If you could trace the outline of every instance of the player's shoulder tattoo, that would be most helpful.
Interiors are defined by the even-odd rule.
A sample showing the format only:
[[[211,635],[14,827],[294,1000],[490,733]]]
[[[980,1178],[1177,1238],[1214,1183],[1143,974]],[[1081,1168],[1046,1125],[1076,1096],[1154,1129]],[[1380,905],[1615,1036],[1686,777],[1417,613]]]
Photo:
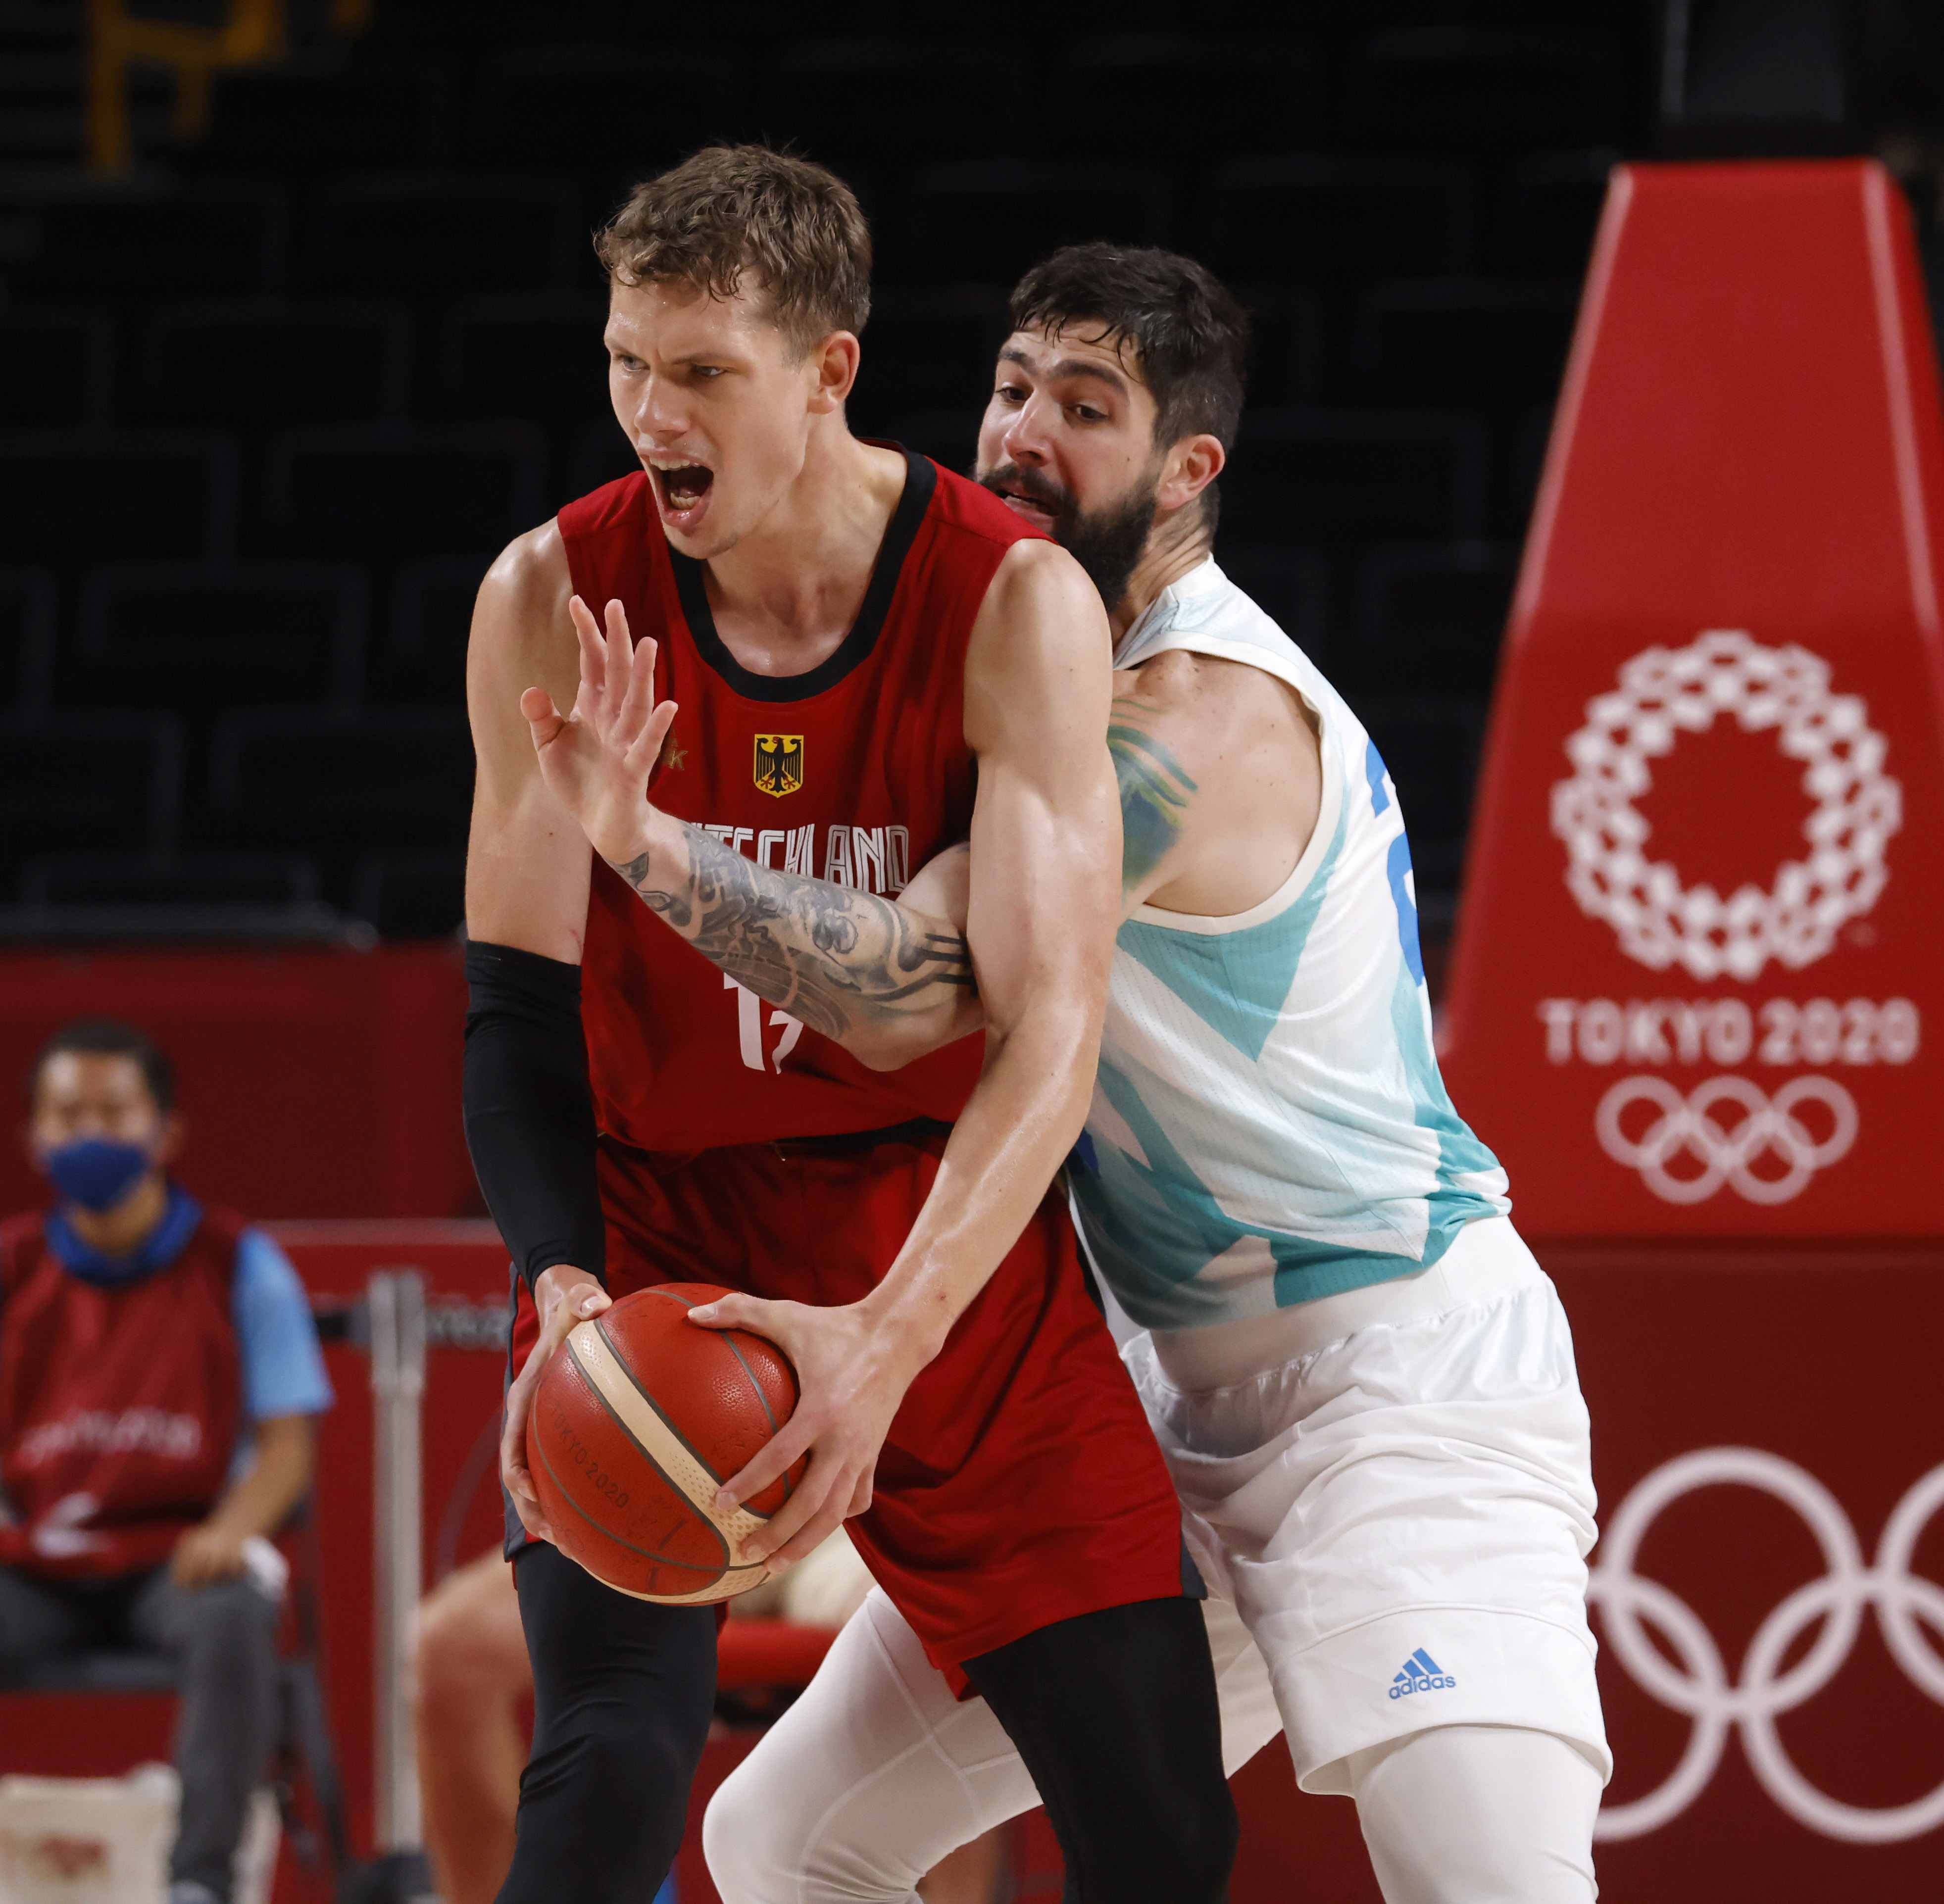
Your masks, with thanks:
[[[1130,892],[1142,884],[1175,846],[1188,806],[1199,788],[1166,743],[1155,731],[1159,710],[1137,695],[1124,694],[1115,699],[1107,738],[1116,773],[1123,821],[1123,892]]]

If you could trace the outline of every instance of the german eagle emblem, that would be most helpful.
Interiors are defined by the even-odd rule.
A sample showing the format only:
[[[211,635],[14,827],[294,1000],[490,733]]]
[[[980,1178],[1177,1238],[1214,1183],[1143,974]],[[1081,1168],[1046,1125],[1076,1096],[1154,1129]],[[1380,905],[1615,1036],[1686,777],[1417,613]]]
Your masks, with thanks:
[[[755,738],[754,779],[757,789],[773,797],[782,797],[801,788],[804,774],[804,737],[799,735],[758,734]]]

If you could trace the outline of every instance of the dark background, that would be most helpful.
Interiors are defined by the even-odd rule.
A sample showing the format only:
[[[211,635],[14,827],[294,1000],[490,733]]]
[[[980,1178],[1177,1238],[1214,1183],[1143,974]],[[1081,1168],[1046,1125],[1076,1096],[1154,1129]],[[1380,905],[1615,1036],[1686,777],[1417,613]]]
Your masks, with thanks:
[[[1225,490],[1220,559],[1334,678],[1374,733],[1402,788],[1432,961],[1450,925],[1494,659],[1607,169],[1623,155],[1880,149],[1930,219],[1943,164],[1935,8],[1816,0],[1387,0],[1270,8],[1121,7],[1076,27],[1066,11],[680,9],[601,0],[297,0],[279,59],[219,74],[199,128],[168,67],[137,63],[118,82],[132,134],[125,171],[88,170],[82,8],[60,0],[0,0],[0,930],[17,938],[443,937],[456,929],[470,771],[462,666],[471,597],[494,552],[565,500],[634,466],[606,406],[592,232],[633,180],[715,139],[790,140],[850,180],[872,220],[879,262],[853,422],[966,466],[1010,281],[1057,243],[1105,236],[1191,251],[1235,285],[1258,324],[1250,409]],[[140,17],[219,26],[223,0],[142,8]]]

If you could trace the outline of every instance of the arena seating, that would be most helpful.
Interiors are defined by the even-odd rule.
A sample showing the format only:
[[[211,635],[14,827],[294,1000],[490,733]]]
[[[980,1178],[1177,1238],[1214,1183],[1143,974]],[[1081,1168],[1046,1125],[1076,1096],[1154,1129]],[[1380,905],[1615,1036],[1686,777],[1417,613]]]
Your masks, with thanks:
[[[1509,604],[1515,572],[1508,552],[1489,543],[1460,542],[1373,549],[1359,563],[1355,606],[1356,639],[1362,668],[1375,669],[1420,693],[1485,695],[1490,685],[1499,639]]]
[[[182,746],[181,729],[173,717],[158,713],[113,713],[0,715],[0,756],[7,762],[5,780],[0,783],[0,866],[14,874],[29,852],[81,849],[161,854],[174,845]]]
[[[31,708],[45,702],[51,660],[58,592],[54,576],[45,570],[32,567],[0,568],[0,707]]]
[[[632,466],[606,409],[591,232],[633,177],[713,137],[789,139],[845,173],[875,221],[879,290],[852,414],[857,428],[966,464],[1010,278],[1056,242],[1102,235],[1186,248],[1229,276],[1258,315],[1253,409],[1225,489],[1220,552],[1379,728],[1411,810],[1427,920],[1448,915],[1497,634],[1607,167],[1644,133],[1642,19],[1613,0],[1558,15],[1514,0],[1470,8],[1468,27],[1429,0],[1306,12],[1297,31],[1195,32],[1136,8],[1106,32],[1036,32],[1028,49],[863,8],[847,35],[756,39],[706,22],[677,28],[608,0],[579,9],[378,2],[373,25],[351,49],[218,75],[205,135],[173,142],[137,93],[141,163],[118,185],[45,169],[0,183],[0,707],[16,745],[0,755],[0,811],[19,818],[0,859],[0,929],[42,930],[66,907],[96,917],[109,870],[139,859],[143,902],[288,907],[314,929],[321,902],[396,936],[442,935],[455,923],[469,763],[459,713],[469,598],[495,549],[567,498]]]
[[[159,306],[143,321],[134,342],[127,407],[145,423],[205,422],[241,429],[306,421],[374,420],[404,411],[410,363],[410,315],[397,304],[379,302],[302,302],[254,299],[189,300]]]
[[[364,573],[355,566],[254,562],[240,565],[126,564],[88,572],[80,581],[74,639],[63,647],[55,689],[63,706],[126,706],[131,702],[192,717],[226,704],[315,705],[355,700],[365,617]]]
[[[112,329],[105,312],[84,308],[75,309],[52,309],[0,318],[0,425],[8,428],[51,425],[84,426],[106,420],[109,409]]]

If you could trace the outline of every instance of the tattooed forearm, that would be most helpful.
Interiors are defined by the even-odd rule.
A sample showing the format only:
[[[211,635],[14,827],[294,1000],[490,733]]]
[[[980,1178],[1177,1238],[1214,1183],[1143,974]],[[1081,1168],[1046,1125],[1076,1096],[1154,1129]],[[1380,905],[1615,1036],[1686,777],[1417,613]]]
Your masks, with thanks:
[[[975,981],[964,937],[947,922],[915,914],[875,894],[759,865],[700,828],[686,825],[681,829],[688,864],[684,874],[675,854],[644,853],[614,867],[647,905],[731,978],[766,1000],[833,1039],[912,1015],[950,1009]]]
[[[1199,789],[1165,746],[1127,718],[1136,705],[1123,699],[1115,704],[1118,717],[1109,726],[1108,742],[1115,763],[1122,812],[1124,839],[1122,880],[1124,893],[1140,886],[1175,844],[1189,800]]]

